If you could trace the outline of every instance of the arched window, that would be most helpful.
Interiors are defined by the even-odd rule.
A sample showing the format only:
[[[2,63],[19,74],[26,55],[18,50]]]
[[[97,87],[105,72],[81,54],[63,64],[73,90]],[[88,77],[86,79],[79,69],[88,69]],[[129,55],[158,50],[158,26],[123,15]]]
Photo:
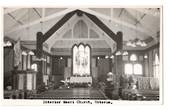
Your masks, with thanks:
[[[133,53],[130,57],[130,61],[137,61],[137,56],[134,54]]]
[[[85,62],[87,66],[86,69],[86,71],[84,72],[89,73],[90,73],[89,69],[90,71],[90,50],[89,46],[86,46],[85,49],[85,58],[88,60]]]
[[[75,45],[73,48],[73,58],[76,58],[76,54],[78,51],[78,47]],[[74,63],[76,63],[74,59],[73,62],[73,66],[74,64],[73,69],[74,74],[77,74],[78,73],[77,69],[77,65]]]

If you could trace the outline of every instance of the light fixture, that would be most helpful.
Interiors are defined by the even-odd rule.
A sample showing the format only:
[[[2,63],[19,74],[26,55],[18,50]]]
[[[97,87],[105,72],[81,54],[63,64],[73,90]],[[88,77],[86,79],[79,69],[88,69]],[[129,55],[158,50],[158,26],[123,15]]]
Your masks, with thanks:
[[[135,31],[136,35],[135,34],[136,38],[134,40],[130,40],[126,42],[126,46],[135,47],[146,47],[147,45],[147,43],[145,41],[138,38],[137,28],[137,24],[140,22],[138,20],[135,25],[136,27]],[[138,15],[136,10],[136,19],[137,18],[138,18],[137,14]]]
[[[12,46],[12,43],[9,41],[7,41],[6,45],[8,46]]]
[[[114,54],[117,56],[121,55],[125,56],[128,55],[128,52],[124,50],[119,50]]]
[[[33,51],[29,51],[29,53],[27,54],[31,55],[35,55]]]
[[[27,54],[27,52],[26,51],[22,51],[22,55],[26,56]]]
[[[37,71],[37,63],[36,65],[35,63],[31,65],[31,69],[35,71]]]
[[[35,57],[37,58],[34,60],[39,61],[46,61],[46,59],[42,57],[40,58]]]
[[[107,59],[110,57],[107,55],[104,57]]]
[[[147,13],[151,15],[156,16],[160,15],[160,8],[145,8],[144,11],[144,13]]]
[[[114,57],[114,55],[111,55],[110,58],[113,59]]]
[[[132,54],[130,57],[130,61],[137,61],[137,57],[136,54]]]
[[[10,41],[6,41],[5,43],[4,41],[4,47],[8,47],[12,46],[12,43]]]
[[[119,51],[117,51],[115,55],[117,56],[121,55],[121,52]]]
[[[136,39],[127,41],[126,44],[126,46],[135,47],[139,46],[142,47],[146,47],[147,45],[148,44],[144,41],[137,38]]]
[[[97,57],[98,61],[100,58],[101,57]]]
[[[61,60],[64,58],[60,57]]]
[[[111,72],[110,72],[106,75],[111,76],[114,74]]]
[[[146,60],[148,58],[147,54],[145,54],[144,57]]]
[[[42,57],[41,60],[42,61],[46,61],[46,59]]]
[[[121,54],[124,56],[128,55],[128,53],[129,52],[125,51]]]

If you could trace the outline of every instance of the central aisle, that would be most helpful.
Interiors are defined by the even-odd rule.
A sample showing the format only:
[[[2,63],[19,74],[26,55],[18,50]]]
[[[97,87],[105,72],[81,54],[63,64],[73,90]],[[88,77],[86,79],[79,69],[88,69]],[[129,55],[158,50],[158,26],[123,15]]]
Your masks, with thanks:
[[[97,89],[93,88],[74,88],[70,89],[64,89],[50,90],[43,93],[39,94],[34,97],[34,99],[98,99],[102,100],[106,99],[106,98],[103,92]]]

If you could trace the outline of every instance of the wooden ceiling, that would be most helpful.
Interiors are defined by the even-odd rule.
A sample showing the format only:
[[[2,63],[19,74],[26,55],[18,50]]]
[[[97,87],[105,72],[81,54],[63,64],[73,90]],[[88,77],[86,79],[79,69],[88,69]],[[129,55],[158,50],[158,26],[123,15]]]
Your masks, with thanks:
[[[137,49],[144,49],[157,43],[160,40],[157,40],[157,33],[160,32],[160,7],[156,8],[101,8],[88,8],[78,9],[90,14],[94,15],[98,18],[111,30],[116,33],[119,31],[123,31],[123,40],[124,42],[138,38],[142,40],[147,40],[153,38],[149,43],[148,47],[142,48],[134,48]],[[36,41],[36,33],[39,31],[46,32],[66,14],[77,9],[71,8],[4,8],[4,35],[16,41],[20,37],[24,41]],[[57,48],[62,47],[69,48],[71,44],[80,42],[84,41],[88,43],[89,42],[93,42],[96,47],[102,47],[101,44],[102,44],[104,48],[111,48],[116,43],[110,39],[107,34],[102,30],[90,19],[84,14],[81,18],[75,15],[51,36],[46,42],[50,49],[54,47]],[[87,37],[82,38],[80,37],[76,37],[74,33],[74,27],[79,21],[83,21],[87,27]],[[132,48],[124,46],[125,49],[130,49]],[[60,45],[58,42],[62,42],[66,42]],[[92,35],[97,37],[88,37]],[[85,28],[82,28],[83,33]],[[80,30],[79,33],[80,35]]]

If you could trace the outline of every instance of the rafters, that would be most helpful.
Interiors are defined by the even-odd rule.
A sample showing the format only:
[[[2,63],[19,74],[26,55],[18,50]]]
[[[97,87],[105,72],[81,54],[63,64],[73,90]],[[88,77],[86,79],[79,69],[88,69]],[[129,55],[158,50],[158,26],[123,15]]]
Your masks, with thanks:
[[[138,15],[137,17],[137,12],[139,11],[133,10],[133,13],[132,10],[126,9],[126,10],[129,14],[129,15],[133,17],[136,23],[133,25],[138,25],[136,24],[140,23],[140,21],[146,16],[145,12],[142,16],[139,17]],[[135,12],[136,14],[134,14]]]
[[[106,39],[94,38],[59,38],[59,39],[56,40],[59,41],[57,40],[61,41],[101,41]]]
[[[106,20],[110,21],[110,20],[121,25],[125,26],[138,31],[146,34],[150,36],[152,34],[148,34],[151,33],[149,31],[139,27],[137,29],[135,25],[131,24],[121,20],[119,20],[115,18],[110,19],[110,16],[107,16],[102,14],[89,9],[79,9],[81,10],[89,13],[99,17]]]
[[[141,8],[135,9],[137,8],[132,8],[132,9],[141,13],[150,15],[154,17],[159,17],[160,15],[160,11],[156,9],[158,8],[155,8],[155,10],[151,10],[150,8],[150,10],[145,8]]]
[[[56,33],[53,35],[48,39],[47,40],[46,42],[49,42],[49,49],[54,45],[56,41],[62,37],[65,33],[66,32],[72,28],[73,27],[69,27],[65,25],[67,24],[63,25],[63,29],[61,30],[64,30],[59,33],[61,34]],[[77,19],[76,21],[76,15],[75,15],[67,22],[71,22],[72,24],[72,25],[76,23]]]
[[[33,8],[33,9],[37,15],[41,18],[42,17],[39,12],[38,12],[36,8]]]
[[[44,21],[46,11],[45,8],[42,8],[42,21]]]
[[[126,10],[130,15],[131,13],[131,17],[132,15],[135,19],[136,23],[134,24],[135,26],[140,23],[143,18],[147,15],[146,13],[142,13],[144,14],[139,17],[136,16],[138,15],[134,14],[140,12],[134,9],[128,10],[130,9],[126,9]],[[151,33],[149,34],[147,35],[149,36],[153,36],[153,35],[155,32],[149,28],[146,27],[146,24],[145,27],[144,27],[147,33]]]
[[[22,23],[21,21],[16,19],[12,14],[8,13],[9,16],[14,20],[21,25],[23,25],[23,21]]]
[[[65,40],[69,41],[72,40],[83,41],[81,40],[87,41],[87,40],[91,41],[96,40],[104,40],[111,49],[112,53],[113,52],[115,51],[113,47],[113,46],[115,42],[113,42],[113,40],[106,34],[103,35],[103,31],[95,24],[85,15],[82,17],[77,19],[77,17],[76,16],[78,15],[75,15],[69,20],[68,24],[69,23],[71,24],[69,28],[67,26],[66,28],[66,24],[62,29],[63,31],[60,32],[60,34],[55,33],[57,34],[52,36],[45,42],[51,42],[47,44],[49,44],[49,51],[52,48],[56,41],[61,40],[59,41]],[[99,38],[81,38],[81,39],[70,37],[72,38],[62,38],[65,33],[66,32],[71,29],[72,31],[74,27],[74,26],[79,20],[83,20],[90,28],[91,29],[95,30],[99,36]],[[94,26],[91,26],[91,24],[94,24]]]
[[[114,52],[113,47],[114,42],[113,41],[110,37],[106,34],[103,35],[103,31],[100,29],[102,28],[100,28],[95,24],[85,15],[84,17],[86,21],[87,20],[89,22],[93,23],[94,25],[94,26],[90,28],[94,30],[98,33],[96,34],[99,34],[100,39],[104,39],[111,49],[112,52]],[[104,31],[104,33],[105,33],[105,32]],[[104,35],[105,35],[105,36],[104,37]]]
[[[53,35],[54,35],[54,33],[64,25],[66,24],[66,22],[70,20],[70,18],[74,17],[72,16],[76,14],[77,16],[82,17],[83,15],[83,14],[87,16],[92,22],[93,20],[93,23],[97,25],[102,30],[113,40],[118,44],[117,47],[118,49],[118,45],[120,48],[120,45],[123,43],[121,43],[123,39],[123,35],[122,32],[117,32],[117,34],[116,34],[110,29],[99,19],[94,15],[80,10],[77,10],[73,11],[69,13],[68,13],[62,18],[51,28],[44,34],[41,32],[37,32],[37,47],[43,47],[41,46],[43,42],[44,42],[48,39]],[[36,56],[39,56],[40,58],[42,50],[41,48],[37,48],[37,50],[39,54]],[[114,46],[111,46],[111,50],[112,48]],[[113,53],[113,50],[112,51]]]
[[[20,9],[22,8],[6,8],[8,9],[4,9],[4,14],[6,14],[11,13]]]
[[[67,13],[72,11],[76,9],[66,9],[60,12],[55,13],[51,15],[47,16],[43,18],[41,18],[37,20],[33,21],[29,23],[27,23],[19,27],[17,27],[13,29],[6,33],[6,34],[10,34],[11,33],[25,28],[38,24],[38,23],[47,21],[57,17],[59,17],[66,14]]]
[[[89,9],[83,9],[85,8],[81,9],[79,10],[81,10],[89,13],[102,18],[106,20],[110,21],[110,20],[121,25],[123,25],[130,28],[134,29],[138,31],[146,34],[150,36],[151,36],[150,31],[147,30],[139,27],[137,29],[135,25],[119,20],[110,16],[105,15],[94,11]],[[76,9],[66,9],[60,12],[55,13],[51,15],[45,17],[42,17],[39,19],[26,24],[24,24],[21,26],[15,28],[5,33],[8,34],[9,34],[18,30],[20,30],[30,26],[32,26],[41,22],[43,22],[47,21],[56,17],[59,17],[65,14],[74,10]],[[7,11],[6,10],[6,14],[8,12],[12,12],[18,9],[12,9]],[[142,11],[139,9],[133,9],[135,10]],[[43,15],[45,16],[45,14]]]
[[[122,8],[118,16],[119,18],[121,16],[124,10],[124,8]]]

